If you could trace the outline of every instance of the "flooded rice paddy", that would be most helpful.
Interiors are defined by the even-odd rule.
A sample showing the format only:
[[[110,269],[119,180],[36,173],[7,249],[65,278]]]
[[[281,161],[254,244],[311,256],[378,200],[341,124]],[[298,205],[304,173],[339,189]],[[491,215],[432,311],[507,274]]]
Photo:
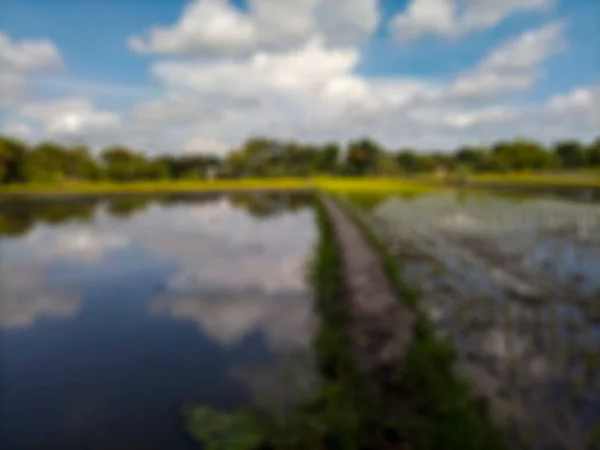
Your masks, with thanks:
[[[7,450],[25,448],[80,449],[85,448],[136,449],[197,448],[182,431],[181,406],[190,403],[227,411],[245,407],[288,408],[311,393],[316,376],[313,369],[312,340],[316,326],[311,291],[305,280],[305,264],[311,257],[316,236],[313,212],[306,198],[281,194],[149,199],[127,198],[3,204],[0,210],[0,447]]]
[[[513,445],[520,444],[527,448],[562,448],[583,449],[600,417],[600,204],[547,198],[510,198],[492,195],[464,195],[452,193],[405,198],[393,196],[363,209],[369,222],[389,246],[401,264],[403,280],[419,294],[419,304],[434,324],[440,335],[451,339],[455,346],[458,358],[456,369],[473,384],[477,392],[488,400],[496,420],[503,425]]]

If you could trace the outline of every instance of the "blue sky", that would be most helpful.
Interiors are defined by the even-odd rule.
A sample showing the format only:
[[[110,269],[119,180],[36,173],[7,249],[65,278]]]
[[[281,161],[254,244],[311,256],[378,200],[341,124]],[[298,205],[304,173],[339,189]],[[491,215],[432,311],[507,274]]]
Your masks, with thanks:
[[[524,136],[547,141],[569,137],[591,139],[599,129],[600,3],[590,0],[334,0],[241,1],[213,0],[105,0],[3,0],[0,4],[0,30],[4,35],[0,48],[0,78],[10,94],[1,100],[3,131],[33,141],[44,139],[86,142],[95,148],[117,141],[147,151],[226,151],[250,135],[263,134],[307,140],[346,140],[366,133],[392,147],[412,146],[424,149],[449,149],[467,143],[487,143],[496,139]]]

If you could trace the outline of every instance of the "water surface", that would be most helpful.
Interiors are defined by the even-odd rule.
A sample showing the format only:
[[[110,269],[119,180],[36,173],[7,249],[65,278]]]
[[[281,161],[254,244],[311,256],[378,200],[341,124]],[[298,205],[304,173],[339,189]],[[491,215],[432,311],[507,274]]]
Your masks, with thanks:
[[[231,197],[131,198],[81,200],[3,205],[0,211],[0,353],[0,446],[4,449],[28,448],[95,449],[140,449],[195,448],[181,430],[180,407],[189,402],[228,411],[252,405],[286,409],[309,393],[314,379],[311,343],[315,323],[311,293],[305,281],[305,262],[310,258],[316,236],[313,213],[305,198],[285,195],[240,195]]]

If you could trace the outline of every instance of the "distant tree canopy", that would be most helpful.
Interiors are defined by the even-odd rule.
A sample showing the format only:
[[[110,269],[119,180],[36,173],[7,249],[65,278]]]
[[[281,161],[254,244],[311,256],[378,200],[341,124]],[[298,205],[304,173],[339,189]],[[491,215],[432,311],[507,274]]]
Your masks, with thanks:
[[[588,145],[576,140],[560,141],[548,148],[537,142],[521,139],[500,142],[490,147],[462,147],[453,152],[421,152],[408,148],[391,150],[366,137],[351,141],[344,147],[334,142],[314,144],[255,137],[250,139],[223,157],[206,154],[161,155],[153,156],[122,146],[111,146],[104,149],[96,157],[85,145],[68,146],[54,142],[44,142],[31,146],[14,138],[0,135],[0,183],[46,183],[91,180],[117,181],[199,179],[215,174],[222,178],[295,176],[300,177],[324,174],[340,174],[354,176],[389,176],[430,172],[437,170],[464,172],[491,172],[560,169],[600,168],[600,137]]]

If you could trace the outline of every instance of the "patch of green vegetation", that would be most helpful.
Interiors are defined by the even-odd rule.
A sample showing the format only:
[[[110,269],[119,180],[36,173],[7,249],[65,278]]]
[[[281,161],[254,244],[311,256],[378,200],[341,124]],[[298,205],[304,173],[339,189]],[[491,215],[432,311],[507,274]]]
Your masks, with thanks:
[[[405,178],[395,177],[381,178],[383,177],[318,177],[313,181],[316,188],[330,193],[339,194],[369,194],[380,193],[395,194],[418,194],[429,193],[441,190],[444,186],[413,181]]]
[[[453,373],[453,365],[455,358],[452,346],[448,340],[440,341],[435,336],[434,327],[425,315],[419,311],[417,294],[402,281],[398,264],[388,248],[362,219],[356,211],[347,205],[346,210],[379,255],[387,276],[400,298],[413,308],[419,317],[415,339],[409,348],[406,357],[387,381],[389,387],[386,392],[384,409],[392,412],[394,432],[414,450],[451,449],[461,450],[470,449],[504,449],[505,444],[500,431],[493,425],[485,405],[475,400],[467,384]]]
[[[84,194],[104,194],[165,192],[202,191],[305,190],[318,189],[334,193],[377,194],[386,193],[411,194],[415,195],[440,190],[440,186],[429,185],[400,178],[351,177],[281,178],[249,178],[239,179],[164,181],[99,182],[89,181],[77,182],[12,184],[0,185],[0,199],[22,195],[27,196],[41,194],[45,195]]]
[[[184,412],[186,424],[186,429],[193,438],[203,443],[207,450],[250,450],[258,448],[263,440],[262,432],[254,416],[247,412],[241,411],[232,414],[216,412],[210,409],[198,407],[196,408],[190,408]]]

